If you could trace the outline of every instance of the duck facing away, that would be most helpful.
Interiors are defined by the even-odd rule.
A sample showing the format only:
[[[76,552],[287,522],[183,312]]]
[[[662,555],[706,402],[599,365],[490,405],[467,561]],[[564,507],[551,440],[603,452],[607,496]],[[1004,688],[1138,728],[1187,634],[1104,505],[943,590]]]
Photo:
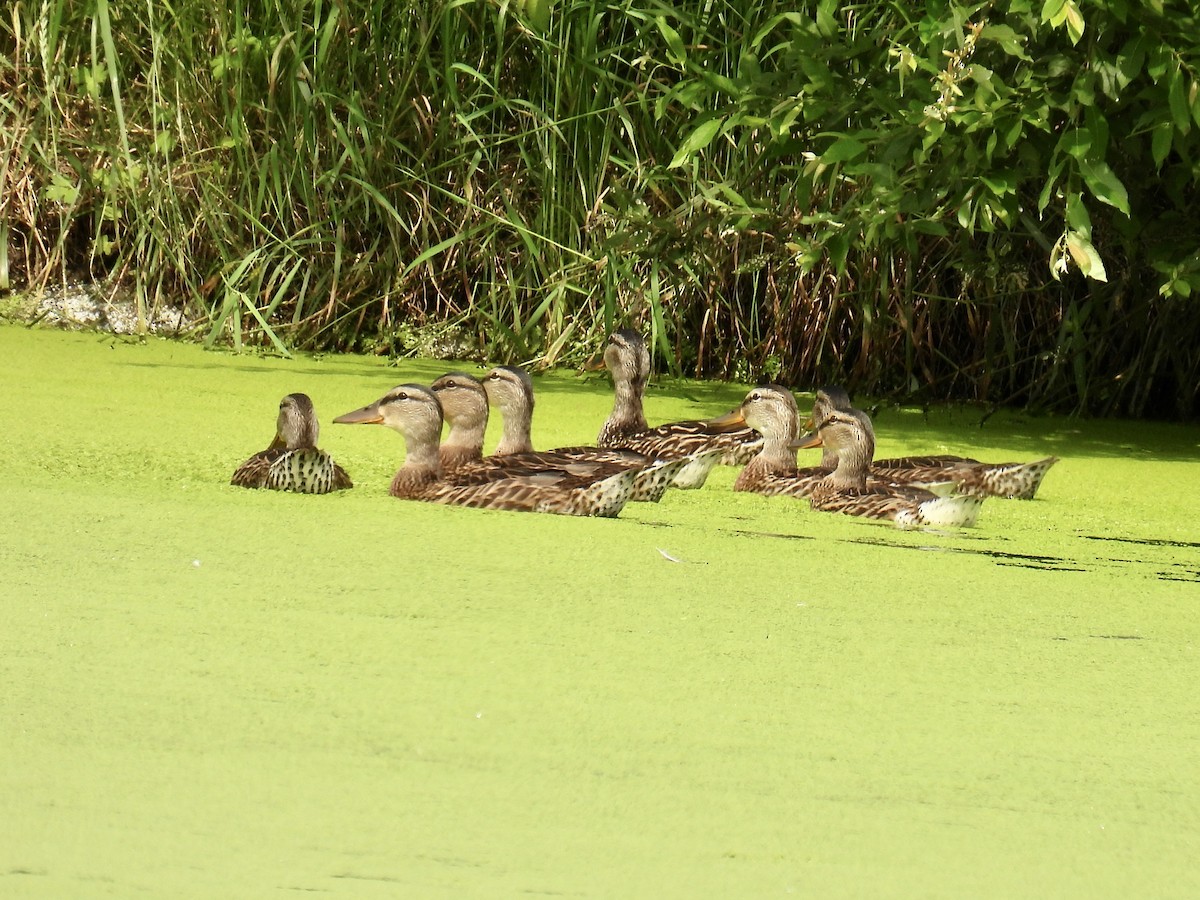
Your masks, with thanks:
[[[831,413],[818,425],[818,435],[800,442],[801,446],[828,446],[837,452],[837,465],[833,472],[818,483],[811,492],[810,501],[814,509],[878,519],[890,520],[903,527],[942,526],[962,527],[974,525],[983,501],[978,497],[959,495],[942,496],[916,486],[867,482],[874,449],[873,430],[868,416],[862,411],[852,408]]]
[[[957,485],[957,493],[983,498],[994,497],[1009,499],[1033,499],[1049,469],[1058,461],[1058,457],[1050,456],[1028,463],[984,463],[971,458],[953,455],[924,455],[874,460],[871,465],[871,473],[885,480],[917,485],[951,481]],[[853,410],[847,391],[838,386],[827,386],[816,391],[812,416],[808,424],[812,429],[836,410]],[[836,452],[826,445],[820,466],[836,467]]]
[[[509,366],[498,366],[489,371],[481,381],[489,404],[500,410],[503,422],[502,438],[495,452],[495,458],[528,459],[545,459],[558,465],[585,464],[610,464],[621,467],[648,466],[655,458],[632,449],[585,446],[571,446],[540,452],[533,450],[531,435],[532,418],[535,401],[532,380],[524,370]],[[683,489],[700,488],[725,452],[715,453],[703,450],[689,455],[692,459],[676,476],[671,486]],[[636,495],[634,500],[655,500],[657,497]]]
[[[629,470],[597,479],[553,475],[551,484],[534,477],[511,477],[472,481],[469,476],[460,480],[452,473],[445,473],[438,453],[443,419],[442,406],[436,394],[421,385],[405,384],[397,387],[374,403],[338,417],[334,422],[344,424],[383,424],[403,435],[406,445],[405,462],[392,479],[389,492],[397,498],[482,508],[610,517],[617,516],[632,494],[638,470]],[[658,466],[658,477],[668,482],[673,475],[666,466]]]
[[[761,435],[747,427],[720,429],[703,420],[673,422],[650,428],[645,419],[643,407],[644,394],[650,371],[650,354],[641,335],[631,329],[622,329],[611,334],[604,352],[604,361],[614,383],[614,408],[599,434],[597,442],[600,447],[627,448],[656,458],[673,459],[703,450],[718,449],[723,451],[721,462],[727,465],[743,465],[753,458],[761,446]]]
[[[276,435],[268,448],[255,454],[238,467],[231,479],[232,485],[250,488],[263,488],[301,493],[322,494],[352,487],[352,482],[345,470],[334,462],[328,454],[317,448],[319,426],[312,401],[305,393],[294,393],[286,396],[280,401]]]

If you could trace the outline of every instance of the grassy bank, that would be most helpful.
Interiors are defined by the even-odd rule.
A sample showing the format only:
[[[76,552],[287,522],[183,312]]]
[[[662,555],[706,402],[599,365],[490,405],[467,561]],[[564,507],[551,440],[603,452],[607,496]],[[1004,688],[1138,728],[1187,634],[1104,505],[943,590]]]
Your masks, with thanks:
[[[691,5],[427,0],[397,11],[378,1],[128,5],[41,0],[18,4],[0,27],[0,292],[85,278],[130,292],[144,321],[181,303],[204,322],[209,344],[412,353],[446,343],[475,358],[578,363],[616,323],[652,331],[659,361],[672,372],[809,385],[838,379],[861,391],[909,399],[950,398],[1100,414],[1188,418],[1196,413],[1200,380],[1200,272],[1194,216],[1200,46],[1194,10],[1078,4],[1070,0],[996,8],[726,1]]]

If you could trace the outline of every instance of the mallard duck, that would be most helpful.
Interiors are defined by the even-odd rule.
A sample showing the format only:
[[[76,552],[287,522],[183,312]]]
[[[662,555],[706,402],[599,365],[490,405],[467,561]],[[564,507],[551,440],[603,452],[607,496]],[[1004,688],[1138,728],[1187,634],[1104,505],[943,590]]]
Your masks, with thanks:
[[[792,445],[798,431],[799,413],[795,400],[790,391],[779,385],[764,385],[750,391],[739,407],[729,413],[710,422],[716,428],[748,426],[763,436],[761,449],[744,467],[735,481],[733,489],[739,491],[807,498],[813,490],[834,469],[820,467],[798,468],[796,460],[796,448]]]
[[[984,463],[971,458],[952,455],[924,455],[874,460],[870,472],[886,480],[917,485],[952,481],[958,486],[957,493],[984,498],[1033,499],[1047,471],[1058,461],[1058,457],[1050,456],[1028,463]],[[827,386],[816,391],[812,416],[807,424],[810,430],[826,419],[832,411],[853,409],[848,393],[840,386]],[[836,466],[836,452],[825,445],[821,463],[825,467]]]
[[[535,478],[540,483],[581,479],[593,480],[631,469],[640,470],[630,500],[658,502],[671,483],[662,480],[659,472],[649,470],[655,461],[635,452],[579,447],[540,452],[531,450],[483,457],[482,450],[488,418],[489,400],[484,384],[467,373],[451,373],[436,380],[430,387],[441,403],[444,419],[449,424],[449,433],[442,443],[439,453],[443,471],[460,483],[469,481],[473,483],[506,478]],[[713,451],[684,465],[711,468],[719,455]]]
[[[481,381],[489,403],[500,410],[503,422],[502,438],[495,452],[496,457],[521,457],[538,452],[532,449],[531,435],[532,415],[535,402],[532,381],[525,371],[517,367],[499,366],[489,371]],[[538,454],[554,460],[574,460],[584,462],[612,463],[624,466],[647,466],[654,458],[631,449],[584,446],[567,446]],[[676,488],[692,489],[701,487],[711,471],[725,453],[702,452],[690,454],[692,461],[679,472],[671,485]],[[655,499],[638,496],[633,499]]]
[[[399,498],[484,508],[612,517],[618,514],[631,495],[640,470],[629,470],[600,479],[568,478],[557,472],[550,483],[533,478],[504,478],[482,481],[456,481],[454,474],[444,474],[439,457],[439,442],[443,419],[442,407],[436,394],[421,385],[406,384],[398,386],[373,404],[335,418],[335,424],[383,424],[403,434],[406,444],[405,462],[391,482],[389,493]],[[684,463],[680,461],[653,467],[656,477],[668,482]]]
[[[873,430],[868,416],[858,409],[833,411],[818,425],[818,433],[800,441],[800,446],[818,446],[818,441],[837,451],[837,468],[813,488],[809,501],[814,509],[892,521],[903,527],[938,526],[974,526],[982,502],[982,498],[959,495],[942,496],[915,486],[892,484],[868,483],[868,474],[874,450]]]
[[[722,463],[728,465],[744,465],[757,453],[761,445],[761,436],[748,427],[719,430],[706,421],[681,421],[649,428],[644,415],[643,397],[650,370],[650,355],[640,334],[630,328],[614,332],[609,338],[603,357],[613,381],[615,396],[613,410],[600,431],[597,442],[600,447],[628,448],[656,458],[671,459],[708,449],[723,450]]]
[[[345,470],[334,462],[328,454],[317,448],[319,426],[311,399],[304,393],[294,393],[286,396],[280,401],[276,435],[268,448],[255,454],[238,467],[231,479],[231,484],[249,488],[263,488],[303,493],[320,494],[352,487],[352,482]]]

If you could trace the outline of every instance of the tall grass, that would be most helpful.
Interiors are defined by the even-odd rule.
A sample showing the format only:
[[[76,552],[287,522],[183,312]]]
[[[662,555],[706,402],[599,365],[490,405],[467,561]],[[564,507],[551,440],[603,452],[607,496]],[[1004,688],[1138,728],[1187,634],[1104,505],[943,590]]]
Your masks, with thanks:
[[[144,319],[165,303],[184,302],[201,318],[208,343],[406,352],[437,332],[457,354],[546,365],[579,362],[615,324],[634,324],[652,333],[659,361],[677,373],[781,379],[801,387],[835,379],[877,394],[1024,403],[1095,412],[1191,414],[1200,376],[1200,315],[1184,293],[1196,271],[1183,257],[1163,296],[1147,260],[1110,258],[1108,284],[1074,274],[1054,280],[1045,262],[1066,215],[1052,203],[1031,230],[989,205],[963,187],[967,200],[901,180],[894,156],[922,143],[903,108],[936,101],[951,52],[970,31],[970,16],[955,7],[938,21],[901,5],[731,1],[702,4],[433,0],[398,6],[373,0],[236,0],[231,4],[21,0],[0,22],[0,290],[85,276],[132,290]],[[1096,235],[1072,219],[1077,248],[1116,227],[1094,212]],[[941,161],[948,182],[969,176],[961,154]],[[901,71],[887,53],[914,47],[921,65]],[[989,130],[963,126],[962,146],[985,140]],[[1175,152],[1187,161],[1187,135],[1176,135]]]

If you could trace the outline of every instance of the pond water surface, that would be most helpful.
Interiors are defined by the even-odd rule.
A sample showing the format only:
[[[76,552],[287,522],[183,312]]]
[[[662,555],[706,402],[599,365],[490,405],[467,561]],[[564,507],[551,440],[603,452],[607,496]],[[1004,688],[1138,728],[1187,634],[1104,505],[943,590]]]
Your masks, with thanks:
[[[611,521],[471,510],[393,501],[385,490],[404,448],[392,431],[327,424],[405,381],[429,381],[451,365],[357,357],[271,359],[208,353],[192,345],[0,327],[5,429],[0,449],[0,897],[267,897],[308,893],[352,897],[823,897],[1200,897],[1200,428],[996,414],[981,429],[975,410],[882,410],[876,418],[880,455],[958,451],[997,461],[1060,455],[1034,502],[988,500],[974,530],[915,533],[812,511],[799,502],[731,493],[734,469],[721,469],[702,491],[673,493]],[[279,398],[295,390],[311,394],[323,422],[322,444],[354,477],[356,489],[324,498],[248,491],[227,484],[236,465],[271,439]],[[607,380],[561,372],[540,377],[533,439],[541,447],[592,441],[611,403]],[[646,401],[651,422],[724,413],[745,393],[738,385],[665,382]]]

